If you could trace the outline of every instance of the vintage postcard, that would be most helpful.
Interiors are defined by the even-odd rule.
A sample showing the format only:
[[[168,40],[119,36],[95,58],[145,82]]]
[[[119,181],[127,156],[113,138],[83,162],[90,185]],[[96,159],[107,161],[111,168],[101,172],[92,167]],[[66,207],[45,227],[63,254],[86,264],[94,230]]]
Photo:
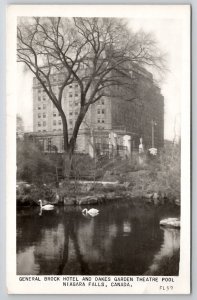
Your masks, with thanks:
[[[16,5],[10,5],[7,10],[7,179],[6,187],[7,223],[7,293],[16,294],[190,294],[190,62],[190,21],[191,7],[187,5],[74,5]]]

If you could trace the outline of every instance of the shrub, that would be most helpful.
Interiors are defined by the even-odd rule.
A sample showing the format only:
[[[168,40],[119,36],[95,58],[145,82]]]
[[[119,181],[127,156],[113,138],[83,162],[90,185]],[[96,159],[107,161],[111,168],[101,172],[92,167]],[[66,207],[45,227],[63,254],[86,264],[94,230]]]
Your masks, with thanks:
[[[180,144],[171,144],[169,143],[164,147],[159,156],[158,164],[158,168],[156,170],[156,179],[154,180],[158,190],[161,192],[166,192],[164,193],[170,194],[177,198],[180,198],[180,181],[181,177],[180,158]]]
[[[19,140],[18,142],[17,140],[17,180],[21,180],[25,181],[29,183],[35,183],[38,185],[56,180],[56,172],[55,174],[56,168],[56,162],[44,154],[35,143],[28,141],[23,141]]]
[[[114,164],[109,164],[107,169],[105,173],[104,180],[109,181],[117,180],[120,182],[130,182],[129,188],[131,188],[134,195],[138,196],[142,196],[148,193],[153,193],[153,192],[165,194],[170,198],[180,198],[180,158],[180,144],[167,143],[164,148],[159,151],[157,156],[152,158],[148,156],[144,164],[139,164],[139,153],[134,153],[131,159],[117,160],[112,163]]]
[[[180,165],[180,144],[167,143],[164,147],[158,154],[158,156],[152,160],[148,160],[147,169],[145,173],[141,172],[137,175],[138,177],[135,183],[135,189],[140,190],[144,193],[151,192],[163,193],[171,197],[180,199],[180,178],[181,174]]]
[[[17,190],[17,197],[16,197],[18,206],[19,205],[37,205],[39,199],[45,200],[51,202],[53,202],[55,199],[55,193],[49,187],[45,186],[39,186],[32,185],[27,187],[25,184],[23,184],[19,186]]]

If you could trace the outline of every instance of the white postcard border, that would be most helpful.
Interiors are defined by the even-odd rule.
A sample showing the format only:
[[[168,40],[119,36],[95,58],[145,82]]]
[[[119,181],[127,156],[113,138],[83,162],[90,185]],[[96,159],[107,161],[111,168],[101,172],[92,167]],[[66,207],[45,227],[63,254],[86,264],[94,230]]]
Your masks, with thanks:
[[[151,18],[158,17],[165,18],[166,16],[176,18],[181,18],[183,23],[183,40],[182,55],[184,71],[182,80],[181,123],[181,169],[182,173],[181,180],[181,220],[180,265],[180,275],[174,278],[175,282],[173,291],[162,293],[179,294],[186,294],[190,292],[190,20],[190,5],[169,5],[162,6],[156,5],[152,6],[148,5],[140,6],[136,5],[132,7],[132,13],[130,10],[131,6],[107,6],[75,6],[64,6],[65,11],[59,6],[45,6],[39,5],[39,10],[37,6],[24,5],[8,7],[7,20],[7,82],[12,83],[7,85],[7,105],[6,110],[7,124],[6,147],[7,151],[6,156],[6,179],[7,177],[6,187],[7,215],[6,213],[7,231],[7,285],[8,293],[24,294],[98,294],[108,294],[161,294],[162,290],[158,290],[159,285],[149,282],[145,284],[135,282],[132,288],[125,288],[77,287],[66,287],[49,282],[45,282],[41,284],[37,282],[29,282],[19,281],[20,276],[16,276],[16,203],[15,199],[16,183],[16,141],[16,126],[15,122],[16,116],[16,86],[17,82],[16,73],[16,20],[17,16],[30,16],[35,15],[50,16],[85,16],[132,17],[132,15],[138,18],[146,13],[147,17]]]

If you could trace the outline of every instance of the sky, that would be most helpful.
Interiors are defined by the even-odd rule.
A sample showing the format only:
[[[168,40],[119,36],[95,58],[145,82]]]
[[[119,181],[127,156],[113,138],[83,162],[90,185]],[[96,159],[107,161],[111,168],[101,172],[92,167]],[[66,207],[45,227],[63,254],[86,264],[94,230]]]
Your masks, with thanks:
[[[162,18],[146,19],[133,18],[128,20],[129,27],[134,31],[143,30],[146,32],[152,32],[158,42],[158,46],[163,52],[167,53],[167,66],[168,70],[163,80],[159,83],[163,97],[164,95],[164,108],[165,112],[164,117],[164,138],[170,140],[177,139],[180,135],[180,125],[181,111],[180,107],[181,97],[181,87],[182,81],[181,81],[183,69],[182,63],[183,63],[181,48],[183,42],[181,26],[182,22],[177,19],[160,19]],[[33,83],[33,76],[28,70],[24,70],[24,66],[21,63],[17,65],[17,113],[23,118],[25,131],[33,131],[33,125],[32,102],[33,91],[32,87]]]

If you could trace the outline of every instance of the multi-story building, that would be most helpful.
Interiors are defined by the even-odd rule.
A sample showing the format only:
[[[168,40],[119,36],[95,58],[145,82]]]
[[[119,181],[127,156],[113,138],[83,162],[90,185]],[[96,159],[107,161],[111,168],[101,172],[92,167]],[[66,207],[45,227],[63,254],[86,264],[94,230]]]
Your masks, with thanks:
[[[98,146],[100,150],[106,148],[110,148],[110,137],[112,132],[115,134],[118,146],[124,146],[124,136],[127,135],[131,137],[131,148],[136,149],[139,145],[139,140],[141,136],[146,148],[153,146],[160,147],[163,145],[164,137],[164,99],[160,92],[160,89],[154,84],[152,74],[144,69],[137,67],[131,69],[129,73],[131,77],[130,80],[132,87],[129,95],[124,95],[129,92],[122,86],[114,87],[110,97],[104,97],[95,103],[91,105],[82,124],[81,124],[77,140],[76,150],[80,152],[89,153],[92,143]],[[63,146],[62,123],[60,115],[55,106],[46,94],[43,88],[35,77],[33,83],[33,132],[31,135],[41,143],[44,151],[49,152],[55,149],[58,153],[63,151]],[[71,135],[80,107],[80,90],[77,82],[74,82],[64,89],[63,95],[62,106],[67,118],[69,134]],[[63,79],[63,74],[59,73],[54,73],[51,77],[53,92],[57,95],[60,84]]]

